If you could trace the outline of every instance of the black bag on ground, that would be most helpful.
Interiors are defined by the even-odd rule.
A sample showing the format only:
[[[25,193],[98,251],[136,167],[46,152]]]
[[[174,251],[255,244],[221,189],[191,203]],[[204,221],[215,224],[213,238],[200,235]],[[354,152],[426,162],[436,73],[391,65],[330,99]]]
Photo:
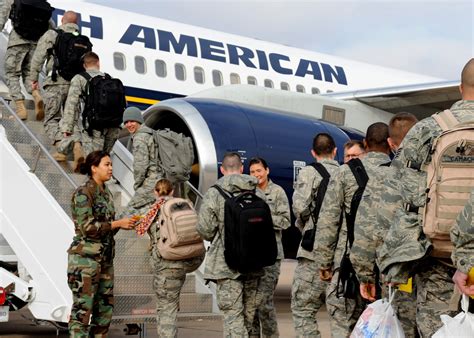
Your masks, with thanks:
[[[330,178],[330,175],[324,166],[320,163],[315,163],[309,164],[316,169],[322,178],[315,199],[315,206],[311,213],[311,215],[314,226],[313,228],[305,231],[302,238],[301,245],[302,248],[308,251],[312,251],[314,247],[315,237],[320,210],[326,193]]]
[[[359,294],[359,282],[354,269],[350,260],[350,248],[352,247],[354,240],[354,228],[357,211],[364,191],[369,178],[361,161],[357,159],[352,159],[347,163],[353,174],[356,180],[358,187],[352,198],[350,212],[345,214],[347,230],[347,238],[345,246],[345,250],[340,264],[338,280],[337,281],[337,297],[343,296],[344,298],[353,299]]]
[[[69,81],[76,75],[84,71],[82,57],[87,52],[92,51],[92,44],[87,36],[82,35],[77,32],[73,33],[64,31],[60,29],[55,30],[58,34],[53,48],[48,51],[53,56],[54,60],[52,78],[53,81],[57,81],[57,73],[66,80]]]
[[[27,40],[37,41],[49,28],[49,21],[51,18],[52,13],[54,9],[46,0],[15,0],[12,6],[9,17],[11,19],[14,30],[23,38]]]
[[[82,120],[84,129],[90,134],[92,130],[97,130],[101,131],[106,128],[113,128],[118,127],[122,124],[123,113],[126,107],[126,102],[124,88],[122,83],[119,79],[113,78],[107,74],[91,77],[86,71],[80,74],[88,80],[84,95],[85,95],[85,105],[82,114]]]
[[[248,273],[260,270],[264,267],[272,265],[276,262],[277,254],[277,245],[270,208],[265,201],[256,195],[255,191],[244,191],[234,196],[217,185],[212,186],[225,198],[224,237],[224,254],[226,263],[231,269],[239,271],[241,273]]]

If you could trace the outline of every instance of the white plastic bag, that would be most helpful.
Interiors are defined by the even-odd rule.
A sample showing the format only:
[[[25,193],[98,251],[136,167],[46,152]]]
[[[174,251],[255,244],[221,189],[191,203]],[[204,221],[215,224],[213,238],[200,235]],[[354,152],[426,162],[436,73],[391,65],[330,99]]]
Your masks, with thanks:
[[[440,338],[463,337],[474,337],[474,314],[468,312],[469,302],[468,296],[463,294],[461,304],[462,311],[454,317],[451,317],[447,315],[440,315],[442,323],[443,321],[443,325],[431,338]]]
[[[396,291],[392,291],[391,287],[389,287],[389,299],[383,299],[375,301],[368,306],[360,316],[350,337],[353,338],[406,338],[400,322],[397,317],[391,304],[393,300]]]

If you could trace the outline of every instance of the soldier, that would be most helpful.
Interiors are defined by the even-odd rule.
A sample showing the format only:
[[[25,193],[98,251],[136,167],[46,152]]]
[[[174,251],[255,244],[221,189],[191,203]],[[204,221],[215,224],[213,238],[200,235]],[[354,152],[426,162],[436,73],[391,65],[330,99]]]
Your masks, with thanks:
[[[113,236],[120,229],[133,229],[134,222],[130,217],[114,221],[115,214],[112,195],[105,184],[112,176],[112,164],[108,153],[101,151],[97,151],[88,155],[81,168],[82,173],[89,175],[89,180],[78,188],[73,194],[71,206],[71,212],[75,227],[75,234],[72,242],[68,250],[68,266],[67,273],[68,283],[73,295],[73,301],[69,323],[70,337],[106,337],[112,316],[113,304],[113,278],[114,274],[113,263],[115,242]]]
[[[378,286],[379,276],[375,261],[376,249],[383,241],[384,235],[389,229],[391,222],[394,218],[393,209],[386,208],[382,210],[380,206],[380,195],[393,190],[392,186],[398,182],[398,170],[390,169],[377,171],[370,179],[366,187],[358,209],[354,230],[354,243],[351,249],[350,258],[359,280],[361,296],[366,300],[373,302],[376,298],[376,290]],[[415,293],[397,292],[392,304],[394,305],[407,337],[416,337],[415,311],[416,305]],[[417,121],[416,117],[409,113],[398,113],[389,121],[387,142],[392,152],[396,153],[401,142],[409,130]],[[378,211],[384,214],[379,218],[386,221],[382,223],[377,222]]]
[[[310,251],[306,250],[300,245],[297,255],[298,262],[295,271],[292,289],[291,307],[295,329],[297,336],[303,336],[320,337],[316,315],[325,300],[325,291],[328,283],[319,280],[318,276],[320,257],[318,252],[315,247]],[[293,209],[296,219],[296,226],[304,233],[315,228],[312,214],[315,207],[315,197],[323,178],[313,166],[309,165],[300,170],[294,189],[293,200]],[[333,139],[328,133],[319,133],[314,138],[311,153],[315,160],[323,166],[329,174],[333,174],[339,166],[334,159],[336,155],[337,149]],[[315,237],[319,236],[319,227],[315,233]]]
[[[359,158],[365,154],[365,151],[364,146],[362,141],[356,140],[348,140],[344,145],[344,163],[347,163],[350,159],[355,158]]]
[[[256,296],[259,277],[263,275],[263,270],[255,273],[243,274],[230,268],[225,261],[223,232],[224,228],[224,199],[217,189],[211,187],[204,196],[199,214],[199,222],[197,230],[205,240],[211,241],[211,245],[207,253],[205,267],[204,278],[216,282],[217,286],[217,301],[219,309],[223,313],[224,337],[247,337],[252,325],[256,310]],[[243,191],[256,189],[258,182],[257,178],[242,174],[243,166],[239,153],[227,153],[223,158],[220,170],[223,175],[215,184],[232,194]]]
[[[39,39],[37,47],[32,58],[29,79],[33,89],[38,90],[38,78],[45,60],[47,60],[46,68],[47,74],[43,84],[44,94],[44,106],[46,114],[44,121],[44,127],[47,134],[53,145],[59,142],[62,138],[62,134],[59,129],[59,122],[61,119],[61,109],[65,104],[69,88],[70,81],[66,80],[58,74],[55,81],[52,77],[52,72],[54,60],[50,51],[54,48],[58,35],[56,30],[50,29]],[[72,11],[66,11],[62,17],[61,24],[58,29],[65,32],[78,34],[79,28],[77,24],[78,20],[77,14]],[[83,156],[81,147],[79,141],[74,149],[77,153],[74,157],[76,161]],[[52,156],[59,161],[66,161],[66,155],[60,153],[56,153]]]
[[[145,125],[141,112],[137,107],[129,107],[124,111],[123,120],[125,126],[130,133],[131,137],[127,147],[131,149],[134,159],[133,163],[134,185],[135,192],[132,198],[129,202],[126,209],[126,214],[141,214],[154,202],[153,193],[155,184],[163,175],[161,168],[158,164],[157,155],[157,146],[154,140],[152,129]]]
[[[425,206],[427,174],[422,170],[421,165],[429,165],[430,159],[432,142],[441,134],[442,130],[435,118],[431,116],[417,123],[407,134],[394,161],[401,168],[399,192],[403,199],[403,207],[397,208],[395,220],[377,254],[379,267],[384,274],[386,282],[399,283],[406,283],[410,275],[415,274],[417,293],[417,305],[416,320],[419,332],[422,337],[431,337],[442,325],[440,314],[446,314],[454,316],[457,312],[449,310],[450,300],[453,293],[454,285],[451,278],[456,271],[450,258],[433,257],[432,244],[424,234],[420,216],[418,215],[419,207]],[[455,119],[462,123],[474,120],[474,58],[465,65],[462,72],[460,89],[462,100],[454,103],[450,110]]]
[[[8,46],[5,57],[5,77],[6,83],[9,89],[11,99],[16,103],[17,116],[23,120],[27,120],[27,113],[24,102],[24,96],[21,91],[20,80],[20,76],[23,80],[24,86],[28,93],[32,93],[35,103],[36,120],[42,120],[44,117],[44,108],[42,99],[38,89],[31,86],[31,82],[27,80],[30,70],[31,59],[36,47],[37,41],[29,40],[23,37],[13,28],[9,36]],[[4,0],[0,10],[0,31],[2,31],[9,17],[14,0]]]
[[[270,170],[266,162],[263,158],[251,158],[249,165],[250,175],[258,178],[258,189],[265,194],[266,200],[270,208],[276,236],[278,249],[277,260],[275,264],[264,268],[264,276],[260,278],[258,285],[257,300],[258,306],[252,328],[249,333],[251,337],[260,337],[260,329],[261,327],[263,336],[274,337],[279,336],[278,325],[273,299],[274,292],[277,285],[280,273],[281,261],[284,257],[282,241],[282,230],[289,228],[291,219],[288,199],[283,189],[278,185],[272,182],[268,177]]]
[[[317,239],[317,249],[320,253],[320,277],[322,281],[331,280],[328,291],[326,304],[331,317],[332,337],[348,337],[351,332],[364,308],[364,304],[357,289],[352,295],[345,293],[339,277],[351,271],[340,271],[338,255],[344,247],[345,254],[349,254],[352,243],[353,233],[349,230],[356,211],[351,208],[353,197],[359,187],[358,183],[349,165],[354,162],[350,161],[348,164],[344,164],[331,178],[325,199],[321,208],[319,232]],[[388,126],[384,123],[374,123],[368,127],[364,144],[368,154],[360,160],[369,179],[374,176],[376,172],[390,168],[382,166],[390,162],[389,154],[389,147],[387,143],[388,133]],[[341,222],[341,213],[345,213],[346,227]]]

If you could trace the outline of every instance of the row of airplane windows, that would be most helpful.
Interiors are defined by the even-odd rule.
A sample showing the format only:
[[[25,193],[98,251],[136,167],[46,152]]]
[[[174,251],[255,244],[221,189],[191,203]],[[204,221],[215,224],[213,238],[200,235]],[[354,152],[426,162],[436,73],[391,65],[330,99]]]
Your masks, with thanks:
[[[116,51],[113,55],[114,66],[117,70],[124,71],[126,68],[126,58],[124,54]],[[139,74],[147,74],[147,63],[145,58],[141,56],[135,56],[134,61],[135,71]],[[155,74],[162,79],[168,76],[166,61],[155,59]],[[178,63],[174,63],[174,69],[176,80],[185,81],[187,77],[185,65]],[[193,70],[194,76],[194,81],[199,84],[203,84],[206,82],[204,69],[196,65]],[[214,86],[221,86],[224,84],[222,72],[218,70],[212,70],[212,82]],[[241,84],[241,79],[239,74],[235,73],[230,73],[230,84]],[[252,85],[258,85],[257,79],[253,76],[247,76],[247,84]],[[265,79],[263,85],[268,88],[275,88],[273,81],[269,79]],[[290,91],[290,85],[286,82],[280,82],[280,89]],[[306,89],[303,85],[299,84],[296,87],[296,91],[302,93],[306,93]],[[311,94],[320,94],[320,89],[316,87],[311,87]],[[333,90],[327,90],[328,94]]]

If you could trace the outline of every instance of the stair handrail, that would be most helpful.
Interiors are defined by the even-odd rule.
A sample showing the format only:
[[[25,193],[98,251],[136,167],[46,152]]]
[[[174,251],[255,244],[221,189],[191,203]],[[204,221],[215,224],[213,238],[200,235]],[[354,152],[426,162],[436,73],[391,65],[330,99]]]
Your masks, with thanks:
[[[19,123],[22,128],[23,128],[49,160],[59,171],[67,180],[75,190],[78,186],[74,181],[57,162],[51,155],[49,152],[42,144],[38,139],[29,129],[26,125],[18,116],[2,97],[0,97],[0,103],[2,103],[8,111]],[[35,170],[31,170],[31,172],[35,173]],[[37,161],[39,160],[39,156],[37,156]],[[34,166],[36,169],[36,164]]]

